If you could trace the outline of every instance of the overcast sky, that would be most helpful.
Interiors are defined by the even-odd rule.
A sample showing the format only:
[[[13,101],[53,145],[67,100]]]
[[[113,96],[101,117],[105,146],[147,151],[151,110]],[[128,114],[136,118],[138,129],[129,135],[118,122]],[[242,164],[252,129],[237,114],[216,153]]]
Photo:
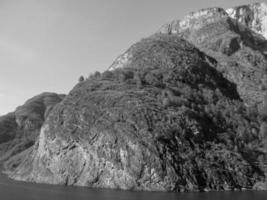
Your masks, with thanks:
[[[79,75],[89,76],[90,72],[105,70],[119,54],[123,53],[131,44],[155,32],[162,25],[171,20],[180,18],[188,12],[197,10],[201,8],[218,6],[221,7],[230,7],[237,5],[250,3],[256,1],[250,0],[0,0],[0,115],[14,110],[17,106],[22,104],[28,99],[42,92],[47,91],[62,93],[68,93],[77,82]]]

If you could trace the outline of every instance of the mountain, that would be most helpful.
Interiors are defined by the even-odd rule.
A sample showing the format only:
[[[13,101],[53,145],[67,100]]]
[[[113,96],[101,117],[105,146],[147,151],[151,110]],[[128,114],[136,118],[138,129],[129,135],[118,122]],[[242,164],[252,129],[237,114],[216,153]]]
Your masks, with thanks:
[[[60,95],[53,93],[43,93],[32,98],[27,101],[23,105],[18,107],[15,111],[6,115],[0,117],[0,162],[4,164],[5,167],[10,168],[17,165],[21,162],[21,157],[26,156],[28,152],[32,147],[39,135],[40,129],[47,116],[55,105],[59,103],[64,97],[64,95]]]
[[[237,8],[232,9],[210,8],[191,13],[180,20],[176,20],[161,27],[157,33],[136,43],[114,61],[107,71],[95,74],[77,84],[65,98],[50,106],[42,107],[41,115],[35,114],[36,109],[18,108],[16,112],[5,117],[3,128],[17,131],[16,127],[35,126],[37,140],[16,157],[5,162],[5,174],[16,180],[44,183],[119,189],[157,191],[172,191],[176,192],[247,189],[266,189],[266,182],[267,122],[266,72],[267,62],[266,54],[267,42],[263,34],[265,29],[263,24],[258,29],[247,20],[246,13]],[[252,9],[253,16],[260,16],[258,22],[264,24],[264,12]],[[14,139],[13,131],[1,132],[5,141]],[[246,6],[252,8],[258,6],[264,9],[264,3]],[[28,124],[24,116],[36,116]],[[50,114],[45,114],[48,109]]]
[[[34,145],[33,150],[20,165],[16,166],[8,172],[9,176],[18,180],[57,184],[76,185],[95,187],[158,191],[183,191],[224,190],[239,188],[252,188],[255,183],[263,178],[262,172],[255,160],[261,155],[255,148],[259,144],[257,127],[259,127],[256,115],[249,115],[250,111],[245,107],[236,90],[235,85],[226,79],[212,66],[207,61],[207,56],[187,41],[176,35],[162,35],[158,34],[138,42],[129,49],[132,57],[127,66],[113,71],[107,71],[97,77],[93,77],[78,84],[50,114],[42,127],[38,141]]]

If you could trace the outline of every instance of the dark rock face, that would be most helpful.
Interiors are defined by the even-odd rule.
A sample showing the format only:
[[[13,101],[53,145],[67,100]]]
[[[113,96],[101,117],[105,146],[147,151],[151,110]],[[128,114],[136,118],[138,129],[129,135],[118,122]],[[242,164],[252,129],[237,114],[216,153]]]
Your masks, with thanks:
[[[14,112],[1,117],[0,120],[0,161],[6,168],[11,169],[16,166],[21,162],[21,158],[28,155],[28,151],[33,145],[36,139],[39,135],[40,129],[45,119],[54,106],[60,102],[64,97],[64,95],[58,95],[54,93],[43,93],[30,99],[23,105],[18,107]]]
[[[97,77],[93,77],[78,84],[62,102],[52,110],[41,129],[39,139],[20,164],[8,171],[9,176],[17,180],[59,184],[88,186],[93,187],[161,191],[192,191],[225,190],[247,188],[252,188],[257,181],[265,179],[260,165],[256,161],[261,154],[257,147],[259,143],[257,112],[253,115],[243,104],[233,83],[224,78],[221,73],[208,63],[208,57],[188,42],[175,35],[155,35],[132,46],[128,51],[131,56],[124,68],[105,72]]]

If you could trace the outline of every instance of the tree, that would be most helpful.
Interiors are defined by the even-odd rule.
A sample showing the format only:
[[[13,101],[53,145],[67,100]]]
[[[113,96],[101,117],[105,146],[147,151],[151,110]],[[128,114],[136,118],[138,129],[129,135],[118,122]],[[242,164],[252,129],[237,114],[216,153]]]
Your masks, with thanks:
[[[82,76],[80,76],[79,79],[79,83],[83,82],[84,81],[84,77]]]
[[[94,77],[97,78],[101,77],[101,73],[98,71],[97,70],[94,74]]]
[[[114,72],[110,71],[106,71],[102,73],[102,79],[110,79],[114,78]]]

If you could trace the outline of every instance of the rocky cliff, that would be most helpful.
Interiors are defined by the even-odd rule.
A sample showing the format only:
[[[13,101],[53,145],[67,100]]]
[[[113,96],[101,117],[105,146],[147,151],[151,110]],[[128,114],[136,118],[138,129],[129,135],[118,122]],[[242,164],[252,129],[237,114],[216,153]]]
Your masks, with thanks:
[[[266,38],[267,38],[267,2],[260,2],[262,3],[257,3],[249,5],[238,6],[238,7],[227,9],[226,11],[229,15],[231,18],[235,19],[240,23],[244,24],[250,28],[254,31],[262,35]]]
[[[4,167],[11,168],[19,164],[21,160],[21,156],[27,156],[28,149],[30,149],[39,135],[40,129],[47,116],[54,106],[60,102],[64,97],[64,95],[58,95],[54,93],[43,93],[26,101],[24,105],[18,107],[15,111],[4,116],[0,117],[0,162],[6,166]]]
[[[246,189],[262,189],[266,178],[265,169],[265,160],[267,132],[266,123],[267,119],[266,104],[262,104],[266,87],[266,39],[246,23],[230,11],[219,8],[210,8],[189,14],[184,19],[175,21],[163,26],[159,32],[133,45],[113,63],[108,70],[79,82],[61,102],[52,108],[49,114],[28,125],[37,124],[41,129],[39,137],[33,146],[6,164],[6,174],[17,180],[56,184],[75,185],[103,188],[162,191],[200,191]],[[17,119],[16,126],[24,127],[27,120],[23,118],[24,109],[19,109],[15,114],[9,114],[7,121]],[[4,138],[14,138],[13,134],[6,133]]]

